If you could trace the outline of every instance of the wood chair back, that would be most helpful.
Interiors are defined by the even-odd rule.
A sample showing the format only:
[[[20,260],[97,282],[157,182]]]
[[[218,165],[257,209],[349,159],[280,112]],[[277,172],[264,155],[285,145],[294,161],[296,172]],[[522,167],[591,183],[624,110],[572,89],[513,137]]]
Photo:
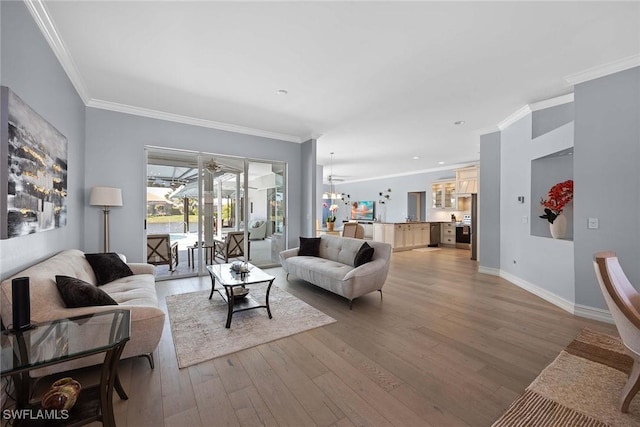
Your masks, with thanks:
[[[352,222],[348,222],[343,225],[342,237],[348,237],[357,238],[361,239],[364,238],[364,227],[358,223]]]
[[[622,390],[619,407],[622,412],[627,412],[630,402],[640,389],[640,294],[629,281],[620,264],[615,252],[599,252],[594,255],[594,267],[598,281],[608,307],[615,322],[616,327],[624,345],[629,351],[634,360],[634,364],[628,381]]]

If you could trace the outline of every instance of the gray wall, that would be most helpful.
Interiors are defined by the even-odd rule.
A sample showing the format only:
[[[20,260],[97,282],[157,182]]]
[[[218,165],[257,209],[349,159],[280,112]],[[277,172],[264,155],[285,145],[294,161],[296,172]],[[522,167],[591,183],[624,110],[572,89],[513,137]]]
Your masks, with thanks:
[[[605,308],[605,304],[594,275],[592,259],[594,253],[603,250],[616,250],[624,271],[636,288],[640,289],[640,172],[640,68],[635,68],[580,84],[575,87],[575,147],[574,158],[575,196],[574,202],[575,214],[575,254],[576,302],[582,305]],[[588,217],[599,218],[599,230],[587,229]]]
[[[316,149],[317,143],[314,138],[302,144],[301,151],[302,160],[300,164],[302,181],[302,188],[310,191],[303,191],[301,197],[301,211],[302,217],[300,218],[301,224],[300,231],[300,235],[305,236],[315,236],[315,230],[317,203],[321,196],[317,191],[318,186],[316,168]],[[298,239],[299,235],[290,236],[290,242],[293,242],[292,238]],[[293,247],[297,246],[296,243]]]
[[[569,103],[563,104],[532,112],[532,118],[533,122],[532,127],[532,137],[535,138],[557,128],[574,120],[574,103]]]
[[[0,58],[1,68],[1,84],[10,88],[32,108],[62,133],[68,139],[68,196],[67,201],[68,211],[67,226],[58,229],[42,232],[27,236],[0,241],[0,276],[4,278],[39,260],[46,258],[64,249],[82,247],[84,226],[84,138],[85,107],[25,6],[23,2],[0,2],[1,30]]]
[[[123,207],[111,209],[111,250],[124,253],[131,261],[140,262],[145,258],[145,231],[143,227],[146,209],[144,205],[146,186],[146,174],[144,154],[144,146],[155,146],[284,162],[288,163],[288,192],[287,217],[294,220],[288,222],[290,246],[297,241],[301,228],[301,201],[303,177],[301,168],[302,144],[294,143],[153,119],[87,107],[86,120],[86,168],[85,193],[89,192],[90,188],[97,185],[113,186],[123,188]],[[102,211],[96,207],[87,207],[85,218],[85,239],[84,244],[86,252],[101,250]]]
[[[558,297],[570,303],[566,307],[574,307],[577,313],[599,317],[598,310],[606,307],[593,270],[592,259],[595,251],[615,250],[630,281],[640,288],[640,265],[637,261],[640,250],[640,176],[638,169],[640,162],[640,67],[628,70],[576,85],[573,103],[538,111],[520,120],[502,131],[500,156],[491,150],[491,144],[484,146],[486,136],[482,137],[481,149],[480,232],[481,266],[495,268],[488,256],[500,252],[500,274],[525,287],[532,285],[558,302]],[[523,222],[524,216],[529,221],[540,221],[534,214],[539,195],[531,194],[531,160],[571,147],[573,145],[573,178],[575,183],[573,209],[573,242],[532,236],[529,224]],[[498,249],[488,232],[488,203],[495,203],[496,193],[500,194],[500,243]],[[488,174],[496,169],[495,163],[500,165],[500,188],[490,185]],[[599,229],[587,229],[588,218],[599,218]],[[525,204],[516,204],[518,194],[526,197]]]
[[[531,113],[502,131],[501,140],[501,171],[500,194],[501,209],[500,218],[501,229],[500,252],[500,268],[502,273],[526,287],[534,286],[559,297],[566,303],[573,303],[574,295],[573,241],[559,240],[531,235],[529,221],[547,221],[531,215],[531,205],[539,204],[539,195],[531,195],[531,160],[548,155],[573,146],[573,123],[569,123],[532,140],[532,115]],[[521,204],[517,202],[517,196],[525,196],[525,203]]]
[[[481,267],[496,269],[500,269],[500,182],[501,166],[500,162],[501,138],[500,131],[480,136],[479,202],[478,207],[480,212],[478,226],[479,232],[478,237],[479,241],[478,260]]]

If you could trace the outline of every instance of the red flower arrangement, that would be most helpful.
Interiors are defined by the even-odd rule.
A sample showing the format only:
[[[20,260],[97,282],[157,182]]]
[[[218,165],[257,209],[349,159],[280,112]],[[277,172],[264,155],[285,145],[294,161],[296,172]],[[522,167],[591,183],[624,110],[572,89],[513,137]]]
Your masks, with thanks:
[[[548,193],[548,199],[541,199],[540,203],[544,208],[545,215],[539,217],[543,219],[547,219],[552,224],[557,217],[557,216],[562,213],[565,206],[572,201],[574,185],[573,180],[568,180],[557,184],[552,187],[551,188]]]

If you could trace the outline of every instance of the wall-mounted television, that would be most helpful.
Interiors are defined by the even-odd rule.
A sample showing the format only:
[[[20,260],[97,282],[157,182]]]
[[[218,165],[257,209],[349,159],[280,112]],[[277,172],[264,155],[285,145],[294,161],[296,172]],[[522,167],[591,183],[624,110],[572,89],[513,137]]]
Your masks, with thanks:
[[[374,201],[356,201],[351,203],[351,219],[354,220],[373,221],[375,217],[374,214]]]

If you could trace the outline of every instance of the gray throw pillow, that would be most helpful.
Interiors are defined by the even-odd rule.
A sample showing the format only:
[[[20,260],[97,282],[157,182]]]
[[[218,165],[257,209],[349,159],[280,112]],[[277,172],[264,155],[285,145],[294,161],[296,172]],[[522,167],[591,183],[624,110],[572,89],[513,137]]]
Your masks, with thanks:
[[[97,285],[100,286],[120,278],[133,275],[133,273],[129,266],[115,253],[97,253],[93,254],[85,254],[85,257],[91,266],[97,279]]]
[[[118,305],[118,303],[114,300],[105,292],[101,289],[80,279],[67,276],[56,275],[56,284],[62,298],[67,308],[72,308],[93,306]]]

